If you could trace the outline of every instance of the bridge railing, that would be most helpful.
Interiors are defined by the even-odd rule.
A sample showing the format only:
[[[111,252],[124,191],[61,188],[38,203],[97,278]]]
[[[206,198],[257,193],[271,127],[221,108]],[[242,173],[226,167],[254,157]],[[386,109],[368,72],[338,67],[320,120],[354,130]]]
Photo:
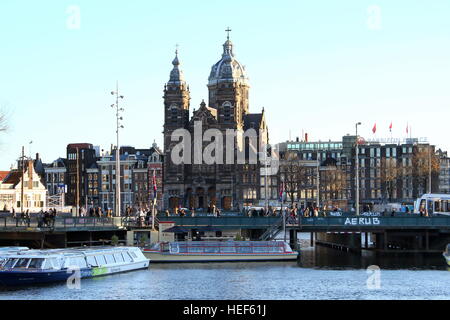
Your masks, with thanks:
[[[180,226],[200,227],[205,226],[221,226],[230,228],[233,227],[250,227],[258,228],[256,227],[266,228],[271,226],[279,221],[280,217],[257,217],[235,216],[206,217],[184,217],[171,216],[167,217],[159,217],[160,222],[173,222]]]
[[[59,229],[82,228],[105,228],[118,227],[121,225],[114,218],[110,218],[104,217],[105,218],[93,217],[56,217],[56,219],[44,219],[36,217],[24,218],[0,217],[0,230],[6,230],[15,229],[20,230],[29,228],[36,229]]]

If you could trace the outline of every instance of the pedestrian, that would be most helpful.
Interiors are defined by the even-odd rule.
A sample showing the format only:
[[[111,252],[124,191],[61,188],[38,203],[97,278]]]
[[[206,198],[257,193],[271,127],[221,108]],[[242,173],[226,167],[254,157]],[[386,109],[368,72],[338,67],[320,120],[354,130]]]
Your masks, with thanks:
[[[51,212],[51,225],[53,229],[55,225],[56,218],[57,212],[56,214],[56,209],[54,208]]]
[[[31,219],[29,209],[27,209],[25,216],[26,223],[28,227],[30,227],[30,223]]]
[[[38,214],[38,228],[41,228],[43,225],[43,221],[44,213],[42,209],[41,209]]]

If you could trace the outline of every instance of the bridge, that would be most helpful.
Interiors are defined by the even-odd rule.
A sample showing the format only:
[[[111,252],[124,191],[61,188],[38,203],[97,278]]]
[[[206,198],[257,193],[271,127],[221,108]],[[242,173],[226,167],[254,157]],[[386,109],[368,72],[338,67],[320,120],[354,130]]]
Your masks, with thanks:
[[[363,250],[393,251],[401,250],[405,252],[441,252],[445,245],[450,242],[450,216],[442,216],[422,217],[410,214],[405,214],[396,216],[362,216],[346,215],[338,217],[315,217],[287,218],[285,224],[292,245],[297,245],[297,232],[311,232],[311,242],[345,249],[358,251]],[[193,230],[208,226],[223,230],[245,230],[247,237],[264,240],[273,239],[283,230],[283,220],[279,217],[255,217],[237,216],[207,217],[159,217],[160,221],[170,221],[183,228]],[[369,246],[370,241],[373,245]]]
[[[396,229],[405,229],[409,230],[418,229],[443,229],[450,230],[450,216],[423,217],[407,215],[395,217],[352,216],[332,217],[302,217],[299,219],[286,218],[286,228],[304,232],[323,232],[336,231],[359,232],[370,232],[375,230]],[[159,221],[174,222],[176,225],[192,229],[197,227],[212,226],[221,229],[264,229],[269,228],[275,225],[282,225],[281,217],[259,217],[231,216],[215,217],[211,216],[197,217],[184,217],[175,216],[171,217],[159,217]]]
[[[392,249],[419,251],[437,251],[450,242],[450,216],[442,216],[422,217],[411,214],[399,214],[395,216],[355,216],[348,213],[341,216],[286,218],[285,225],[292,245],[297,245],[297,232],[306,232],[311,234],[311,244],[320,244],[356,250],[369,250],[373,249],[385,251]],[[136,222],[136,218],[125,219],[121,217],[106,218],[90,217],[57,217],[54,222],[45,225],[42,220],[36,217],[29,219],[16,219],[9,217],[0,217],[0,245],[27,245],[35,247],[57,247],[104,244],[110,242],[113,235],[117,235],[123,242],[127,237],[127,231],[134,229],[140,229],[151,228],[148,224],[143,226]],[[177,225],[189,230],[201,230],[205,227],[212,227],[218,230],[235,232],[253,240],[268,240],[276,238],[284,229],[283,219],[279,216],[249,216],[233,213],[217,217],[212,215],[190,216],[159,216],[157,222],[173,222]]]
[[[36,217],[32,217],[29,219],[6,217],[0,217],[0,246],[16,245],[20,245],[38,248],[54,248],[71,246],[96,245],[102,245],[110,243],[113,235],[115,235],[122,239],[126,238],[126,228],[121,217],[114,218],[82,217],[57,217],[54,222],[50,220],[44,223],[43,219]]]

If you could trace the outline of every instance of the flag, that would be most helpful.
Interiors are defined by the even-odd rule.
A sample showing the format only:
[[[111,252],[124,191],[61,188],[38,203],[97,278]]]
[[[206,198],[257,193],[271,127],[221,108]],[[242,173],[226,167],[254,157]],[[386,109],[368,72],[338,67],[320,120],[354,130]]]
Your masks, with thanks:
[[[408,135],[409,131],[409,123],[407,123],[406,132]]]
[[[391,123],[389,127],[390,131],[391,133],[392,131],[392,129],[393,125],[391,120]]]
[[[284,182],[281,182],[279,196],[280,202],[284,201],[283,200],[284,186]]]
[[[376,124],[375,122],[373,129],[372,130],[373,134],[375,134],[377,129]]]
[[[154,199],[158,198],[157,197],[157,185],[156,180],[155,169],[153,172],[153,179],[152,179],[154,194]]]

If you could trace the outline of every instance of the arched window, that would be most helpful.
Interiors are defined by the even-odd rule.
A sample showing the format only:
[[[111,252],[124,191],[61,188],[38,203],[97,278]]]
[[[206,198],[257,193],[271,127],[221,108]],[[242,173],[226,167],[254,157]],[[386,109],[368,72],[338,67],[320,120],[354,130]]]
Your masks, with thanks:
[[[222,104],[222,110],[223,118],[224,122],[228,122],[232,120],[232,116],[231,111],[232,113],[232,104],[228,101],[227,101]]]

